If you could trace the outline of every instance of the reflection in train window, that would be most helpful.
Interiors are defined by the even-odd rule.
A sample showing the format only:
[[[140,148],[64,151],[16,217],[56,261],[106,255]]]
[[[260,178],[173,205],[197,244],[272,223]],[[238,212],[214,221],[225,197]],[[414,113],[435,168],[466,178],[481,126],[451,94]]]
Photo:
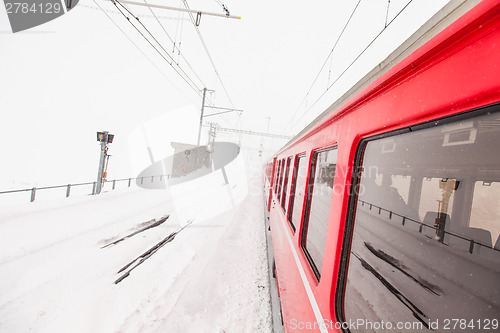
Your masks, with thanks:
[[[500,182],[486,181],[475,181],[470,221],[470,227],[480,230],[485,230],[483,240],[486,244],[490,244],[494,247],[500,250],[500,223],[497,221],[500,221]],[[490,231],[489,235],[486,231]]]
[[[285,161],[283,158],[281,161],[280,176],[279,176],[278,193],[278,201],[280,201],[281,200],[282,184],[284,168]]]
[[[287,191],[289,187],[289,183],[290,179],[289,174],[290,169],[291,157],[288,157],[287,159],[287,163],[286,168],[284,182],[283,196],[282,203],[282,207],[285,211],[286,200],[286,197]]]
[[[305,184],[305,171],[306,173],[305,155],[298,155],[296,158],[294,167],[292,184],[290,201],[289,208],[287,216],[293,230],[296,230],[295,226],[299,224],[300,220],[300,214],[303,202],[304,202]]]
[[[468,323],[476,323],[500,318],[500,246],[497,241],[500,230],[500,159],[498,144],[500,140],[500,114],[492,113],[439,126],[432,126],[386,138],[368,141],[364,146],[358,178],[359,189],[351,240],[344,298],[344,320],[348,321],[417,323],[419,330],[432,329],[437,332],[445,332],[443,324],[445,319],[458,318]],[[351,332],[389,332],[402,330],[358,327]],[[440,322],[439,327],[429,325]],[[469,325],[466,331],[474,331]]]
[[[307,197],[302,234],[301,244],[315,274],[318,279],[320,279],[329,215],[333,191],[333,187],[337,161],[337,148],[335,147],[314,152],[311,164]]]

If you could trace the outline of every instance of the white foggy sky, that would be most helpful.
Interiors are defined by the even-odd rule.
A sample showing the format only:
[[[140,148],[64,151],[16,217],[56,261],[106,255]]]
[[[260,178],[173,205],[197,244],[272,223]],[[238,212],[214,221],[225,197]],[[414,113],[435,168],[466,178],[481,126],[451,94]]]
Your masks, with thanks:
[[[107,130],[116,135],[110,147],[110,178],[134,177],[137,172],[133,166],[141,149],[133,146],[136,131],[155,119],[171,122],[164,126],[175,140],[176,130],[185,138],[191,133],[194,144],[197,136],[197,121],[191,125],[184,120],[196,118],[202,101],[130,26],[122,16],[109,12],[112,18],[160,69],[164,76],[150,63],[100,10],[92,0],[82,0],[75,9],[59,18],[24,32],[12,34],[4,7],[0,5],[0,105],[2,117],[0,124],[0,188],[52,185],[94,180],[97,170],[99,146],[96,140],[96,131]],[[236,108],[244,110],[240,120],[235,113],[220,117],[210,117],[205,121],[215,121],[226,127],[237,127],[265,133],[270,116],[270,132],[284,134],[296,133],[316,115],[320,113],[354,83],[383,59],[448,1],[413,1],[354,67],[292,130],[286,128],[293,114],[297,120],[306,107],[300,104],[358,1],[324,1],[302,2],[278,1],[229,1],[222,1],[234,15],[242,16],[241,20],[202,16],[200,30],[224,84]],[[388,0],[362,0],[353,19],[336,48],[331,67],[329,60],[307,100],[308,105],[312,104],[331,82],[384,27]],[[216,106],[231,107],[190,22],[182,19],[181,51],[208,88],[217,90],[210,98]],[[170,52],[172,45],[154,19],[141,17],[142,21]],[[190,0],[189,4],[192,9],[221,12],[217,1]],[[161,19],[170,36],[180,35],[181,27],[175,19]],[[391,0],[390,19],[410,0]],[[157,159],[165,157],[161,147],[169,142],[150,142]],[[158,16],[179,17],[177,12],[154,10]],[[97,0],[102,7],[112,11],[116,10],[110,2]],[[179,7],[180,1],[165,0],[154,2]],[[129,6],[136,13],[150,14],[149,9]],[[149,141],[166,136],[148,133]],[[193,114],[183,117],[181,110],[191,109]],[[155,131],[162,131],[162,124],[158,123]],[[187,72],[189,67],[180,63]],[[206,108],[206,113],[216,112]]]

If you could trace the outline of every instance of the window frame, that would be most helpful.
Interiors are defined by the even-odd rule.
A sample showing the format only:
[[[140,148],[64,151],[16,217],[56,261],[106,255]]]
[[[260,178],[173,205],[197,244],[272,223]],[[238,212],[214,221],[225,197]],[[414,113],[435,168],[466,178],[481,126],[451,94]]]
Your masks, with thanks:
[[[302,215],[302,219],[300,235],[300,246],[309,263],[318,283],[321,279],[321,273],[309,252],[306,245],[310,214],[313,190],[314,192],[314,181],[316,174],[316,167],[318,155],[323,152],[328,151],[337,150],[337,155],[339,147],[337,143],[323,147],[312,151],[308,167],[308,174],[306,180],[306,192],[304,210]],[[333,199],[333,194],[330,199],[331,200]],[[323,256],[322,260],[324,260],[324,252]],[[331,201],[330,202],[330,209],[331,207]]]
[[[337,278],[337,289],[334,297],[336,318],[340,322],[346,322],[344,307],[344,297],[346,289],[351,247],[358,200],[358,191],[361,181],[361,177],[363,169],[363,159],[367,145],[371,141],[392,137],[412,132],[444,125],[455,122],[467,120],[471,118],[486,115],[500,106],[500,102],[455,114],[450,115],[387,132],[380,133],[369,137],[365,137],[361,134],[361,138],[357,145],[353,167],[351,185],[349,193],[349,200],[347,208],[346,221],[340,257],[340,265]],[[351,330],[342,328],[343,333]]]
[[[299,166],[300,159],[304,159],[303,162],[304,164],[306,161],[306,153],[300,153],[295,156],[294,161],[294,166],[292,176],[291,184],[291,188],[289,202],[287,213],[287,219],[294,233],[296,231],[296,227],[292,221],[294,208],[295,198],[297,190],[297,185]],[[300,219],[301,215],[299,215],[298,225],[300,225]]]
[[[292,161],[292,157],[290,156],[286,158],[286,162],[285,175],[283,185],[282,201],[281,204],[282,208],[286,213],[286,201],[287,197],[286,193],[288,189],[287,188],[289,177],[290,168],[290,164]]]
[[[285,159],[283,158],[282,157],[281,162],[280,175],[279,180],[277,198],[279,202],[281,202],[281,198],[283,181],[283,175],[285,163]]]
[[[278,192],[277,192],[279,184],[279,180],[281,164],[281,160],[276,161],[278,162],[277,170],[276,175],[275,188],[274,190],[276,196]]]

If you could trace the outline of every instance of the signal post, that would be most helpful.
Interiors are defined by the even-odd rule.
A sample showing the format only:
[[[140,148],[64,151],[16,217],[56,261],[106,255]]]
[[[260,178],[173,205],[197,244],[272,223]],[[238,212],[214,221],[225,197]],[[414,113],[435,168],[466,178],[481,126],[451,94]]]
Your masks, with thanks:
[[[94,194],[100,194],[103,184],[103,183],[106,178],[106,174],[105,169],[107,169],[107,161],[110,155],[107,154],[108,148],[108,144],[113,142],[114,135],[106,131],[97,132],[97,141],[100,142],[101,148],[99,165],[98,170],[97,180],[95,189]]]

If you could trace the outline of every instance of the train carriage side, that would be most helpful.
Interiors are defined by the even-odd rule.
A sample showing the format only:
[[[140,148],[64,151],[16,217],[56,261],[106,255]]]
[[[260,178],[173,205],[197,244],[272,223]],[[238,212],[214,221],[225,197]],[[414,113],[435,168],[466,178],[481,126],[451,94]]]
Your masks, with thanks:
[[[358,332],[392,332],[416,330],[444,332],[461,324],[468,331],[499,331],[500,306],[500,114],[500,4],[496,1],[483,1],[478,5],[375,81],[349,101],[280,151],[266,166],[268,205],[278,285],[285,331]]]

